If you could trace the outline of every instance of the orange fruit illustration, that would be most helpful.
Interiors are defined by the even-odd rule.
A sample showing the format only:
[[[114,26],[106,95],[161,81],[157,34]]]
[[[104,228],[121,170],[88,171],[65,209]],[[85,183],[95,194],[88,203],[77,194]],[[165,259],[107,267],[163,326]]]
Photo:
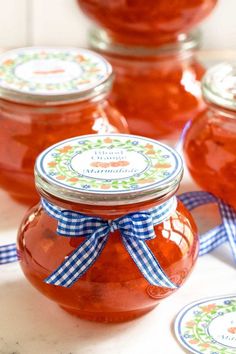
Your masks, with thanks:
[[[106,184],[102,184],[104,185],[101,185],[101,189],[105,189],[103,190],[107,189],[110,189],[110,185]]]
[[[48,163],[48,166],[51,167],[55,167],[56,166],[56,162],[52,161]]]
[[[112,143],[113,140],[110,138],[108,137],[104,139],[104,142],[107,143]]]
[[[166,169],[171,167],[172,165],[169,163],[158,163],[153,167],[157,168],[161,168]]]
[[[73,182],[77,182],[79,179],[75,177],[71,177],[73,178],[68,179],[68,181]]]
[[[61,153],[65,153],[72,149],[72,146],[68,145],[69,146],[64,146],[63,148],[59,149],[60,154]]]
[[[230,327],[229,329],[228,327],[228,332],[232,334],[236,334],[236,327]]]
[[[64,180],[66,177],[62,175],[60,175],[55,178],[59,180]]]

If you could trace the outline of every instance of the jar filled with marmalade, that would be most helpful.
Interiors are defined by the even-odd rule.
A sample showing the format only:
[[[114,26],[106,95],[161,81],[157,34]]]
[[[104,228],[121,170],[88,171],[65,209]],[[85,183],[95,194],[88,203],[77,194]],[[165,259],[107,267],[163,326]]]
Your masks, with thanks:
[[[105,32],[94,29],[91,33],[90,38],[90,44],[92,48],[100,53],[112,64],[115,75],[114,83],[110,98],[111,102],[115,105],[126,118],[131,134],[142,135],[154,139],[171,141],[175,142],[179,136],[180,132],[187,121],[195,116],[205,108],[201,94],[200,82],[205,70],[195,57],[196,50],[199,46],[200,39],[198,31],[187,36],[183,36],[178,42],[166,45],[155,47],[148,47],[117,45],[107,36]]]
[[[39,153],[47,147],[63,139],[83,134],[115,132],[127,133],[127,126],[123,117],[106,99],[110,91],[112,82],[112,69],[109,63],[99,55],[88,50],[68,48],[39,48],[35,47],[13,50],[0,55],[0,119],[1,123],[0,138],[0,186],[10,193],[15,198],[26,203],[31,203],[38,197],[34,187],[34,180],[33,171],[35,159]]]
[[[123,43],[132,44],[148,45],[159,44],[176,41],[181,33],[186,33],[204,19],[213,9],[218,0],[174,0],[170,1],[164,0],[83,0],[77,0],[82,10],[98,25],[105,29],[114,41]]]
[[[66,140],[52,146],[40,154],[36,161],[35,171],[36,185],[42,201],[27,212],[18,231],[18,249],[21,266],[26,277],[33,286],[68,312],[85,319],[104,322],[122,322],[138,317],[152,310],[159,302],[182,286],[194,266],[198,252],[198,238],[195,224],[189,212],[176,198],[175,193],[179,186],[183,171],[181,158],[175,150],[153,140],[131,135],[116,134],[88,135]]]
[[[190,172],[194,180],[204,189],[212,193],[221,198],[236,209],[236,191],[235,187],[236,169],[236,71],[236,66],[228,63],[222,63],[208,70],[202,81],[202,89],[203,95],[207,104],[207,110],[201,114],[194,120],[191,123],[186,133],[184,141],[184,152],[187,165]]]

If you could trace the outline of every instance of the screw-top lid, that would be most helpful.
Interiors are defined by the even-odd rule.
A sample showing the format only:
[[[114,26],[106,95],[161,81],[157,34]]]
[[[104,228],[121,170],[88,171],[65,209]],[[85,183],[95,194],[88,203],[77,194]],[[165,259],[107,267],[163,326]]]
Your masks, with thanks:
[[[66,48],[30,47],[9,51],[0,56],[0,97],[13,101],[29,104],[60,104],[88,99],[108,92],[111,85],[112,69],[110,64],[101,56],[89,50],[74,48]]]
[[[154,140],[132,135],[114,134],[106,135],[88,135],[74,138],[63,141],[50,147],[40,154],[36,161],[35,171],[36,185],[39,190],[60,198],[64,200],[87,204],[111,205],[128,204],[150,200],[156,197],[161,197],[177,189],[183,174],[183,166],[181,158],[175,150]]]
[[[224,108],[236,110],[236,64],[225,63],[221,63],[209,69],[204,76],[202,80],[202,88],[203,94],[206,100]]]

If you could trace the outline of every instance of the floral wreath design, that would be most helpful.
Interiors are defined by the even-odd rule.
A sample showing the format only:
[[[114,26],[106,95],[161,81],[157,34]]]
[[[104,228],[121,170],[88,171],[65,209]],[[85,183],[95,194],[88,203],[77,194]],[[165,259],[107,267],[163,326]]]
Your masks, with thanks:
[[[118,138],[113,138],[108,137],[104,138],[99,138],[92,141],[87,139],[82,141],[78,139],[77,144],[60,146],[54,148],[51,154],[51,160],[47,163],[46,172],[43,167],[44,172],[48,176],[64,185],[71,186],[80,189],[89,190],[118,191],[131,190],[141,188],[151,184],[159,182],[173,174],[173,168],[171,160],[172,155],[168,151],[164,153],[161,148],[157,148],[153,145],[145,140],[134,140],[130,139],[122,140]],[[140,153],[146,157],[148,162],[148,168],[144,171],[127,178],[117,179],[98,179],[91,177],[87,177],[78,173],[71,168],[70,164],[73,157],[86,151],[93,149],[101,149],[103,148],[110,149],[117,148],[124,149],[126,153],[132,151]],[[126,168],[129,162],[124,160],[114,162],[114,167]],[[106,166],[102,166],[93,162],[91,164],[93,168],[106,168]],[[107,167],[111,167],[113,162],[109,162]]]
[[[27,92],[36,93],[45,90],[52,93],[55,91],[59,92],[61,91],[69,93],[82,90],[80,86],[85,84],[88,85],[90,84],[94,86],[106,79],[109,74],[109,67],[108,63],[105,73],[104,70],[104,65],[100,65],[107,63],[95,55],[85,51],[79,51],[77,52],[68,50],[54,51],[43,50],[38,51],[33,51],[27,50],[19,52],[19,53],[0,62],[0,85],[6,86],[8,88]],[[81,70],[81,75],[65,82],[57,83],[50,83],[34,82],[22,79],[16,76],[15,71],[17,67],[33,60],[47,60],[49,59],[62,60],[62,61],[75,63],[79,65]],[[62,73],[63,69],[61,70],[53,70],[45,73],[42,71],[37,71],[38,74],[58,74]]]
[[[226,300],[224,299],[223,303],[219,304],[213,302],[205,306],[198,306],[196,311],[193,311],[192,317],[191,321],[183,323],[184,330],[181,334],[181,337],[185,344],[187,344],[188,348],[193,348],[200,351],[198,353],[215,354],[233,354],[235,351],[235,349],[227,347],[219,343],[212,338],[208,332],[208,328],[211,322],[219,316],[222,316],[228,313],[236,312],[236,300]],[[236,327],[231,327],[226,329],[232,336],[232,334],[236,336]]]

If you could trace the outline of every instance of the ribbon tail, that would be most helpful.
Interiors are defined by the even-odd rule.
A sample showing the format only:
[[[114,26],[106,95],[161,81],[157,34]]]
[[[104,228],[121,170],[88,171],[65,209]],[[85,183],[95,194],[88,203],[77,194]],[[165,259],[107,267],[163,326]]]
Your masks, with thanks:
[[[150,284],[157,286],[169,288],[174,289],[178,288],[178,286],[171,282],[171,281],[162,269],[160,265],[153,254],[144,241],[134,239],[130,240],[129,238],[122,237],[124,245],[137,266],[143,275]]]
[[[104,247],[107,241],[108,237],[107,235],[98,236],[96,233],[91,237],[86,239],[76,250],[72,252],[64,262],[48,277],[43,281],[49,284],[65,287],[69,288],[89,269],[96,260],[100,254]]]
[[[227,234],[225,228],[223,224],[219,226],[215,227],[215,228],[208,231],[200,236],[200,241],[199,256],[202,256],[212,251],[222,244],[228,240]]]
[[[16,245],[14,242],[13,244],[3,245],[5,246],[0,246],[0,265],[9,263],[18,261],[19,259],[17,254]]]
[[[226,232],[228,241],[230,245],[231,250],[235,261],[236,261],[236,215],[234,210],[228,205],[221,202],[219,205],[221,215]]]
[[[201,191],[196,191],[192,192],[187,192],[180,195],[178,195],[178,199],[185,205],[185,207],[191,210],[195,208],[199,207],[205,204],[218,202],[217,201],[218,199],[211,194],[207,192]]]
[[[234,261],[236,262],[236,239],[235,235],[229,234],[228,236],[228,240],[230,244],[231,249],[233,257],[234,257]]]

